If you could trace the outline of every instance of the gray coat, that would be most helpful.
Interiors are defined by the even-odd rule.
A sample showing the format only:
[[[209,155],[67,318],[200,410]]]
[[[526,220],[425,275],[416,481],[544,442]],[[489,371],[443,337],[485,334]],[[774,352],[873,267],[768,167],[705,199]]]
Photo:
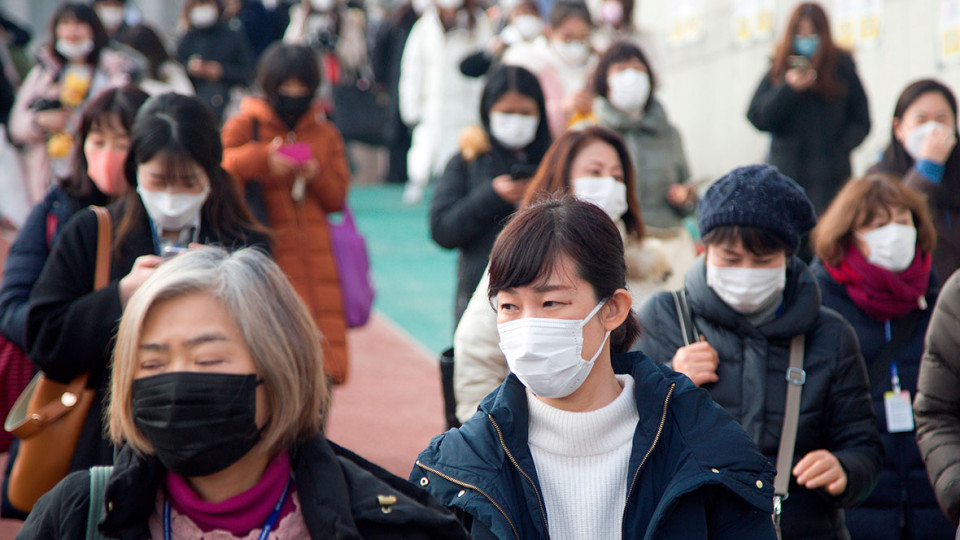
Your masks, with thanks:
[[[671,228],[681,226],[685,213],[677,210],[667,202],[667,193],[672,185],[685,182],[690,175],[679,132],[668,121],[665,110],[655,98],[651,98],[651,102],[644,114],[636,120],[616,109],[602,96],[594,99],[594,110],[599,124],[616,132],[623,137],[634,165],[638,195],[640,199],[644,224],[658,228]]]
[[[809,490],[798,485],[793,477],[783,509],[784,538],[848,539],[841,508],[861,503],[873,489],[882,465],[883,449],[876,427],[865,367],[854,330],[835,312],[821,306],[819,288],[811,272],[797,257],[788,262],[784,304],[776,319],[756,327],[722,301],[706,283],[705,263],[702,256],[686,275],[685,285],[697,331],[717,350],[720,359],[719,382],[704,386],[716,402],[736,418],[767,458],[775,462],[781,433],[786,391],[785,371],[789,365],[790,338],[802,332],[806,336],[804,369],[806,373],[793,464],[813,450],[826,449],[837,457],[848,476],[847,492],[836,498],[821,489]],[[644,331],[638,343],[639,348],[654,359],[669,363],[682,342],[678,318],[671,293],[659,293],[642,305],[637,315]]]

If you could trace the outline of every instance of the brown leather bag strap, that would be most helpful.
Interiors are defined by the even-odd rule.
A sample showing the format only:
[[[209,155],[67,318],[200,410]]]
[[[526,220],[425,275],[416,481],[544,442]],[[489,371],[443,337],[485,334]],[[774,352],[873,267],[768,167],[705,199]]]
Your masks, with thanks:
[[[96,264],[94,278],[94,291],[99,290],[105,287],[109,282],[111,258],[112,228],[112,222],[111,217],[106,207],[96,206],[89,207],[96,213],[98,224],[98,234]]]

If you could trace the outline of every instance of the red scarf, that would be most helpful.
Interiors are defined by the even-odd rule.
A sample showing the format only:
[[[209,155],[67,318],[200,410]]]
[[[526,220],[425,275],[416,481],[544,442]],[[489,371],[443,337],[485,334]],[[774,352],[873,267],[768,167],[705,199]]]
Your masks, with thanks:
[[[916,255],[908,268],[901,272],[895,273],[867,261],[859,249],[852,244],[847,247],[844,258],[838,266],[824,265],[832,277],[845,288],[852,301],[867,314],[880,321],[885,321],[903,317],[922,305],[928,288],[931,269],[931,256],[917,249]]]

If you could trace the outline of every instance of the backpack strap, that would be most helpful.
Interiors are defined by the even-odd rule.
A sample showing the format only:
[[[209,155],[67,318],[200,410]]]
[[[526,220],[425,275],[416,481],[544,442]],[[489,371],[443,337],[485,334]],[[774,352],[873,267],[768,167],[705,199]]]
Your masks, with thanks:
[[[686,294],[685,289],[682,288],[671,292],[676,310],[683,340],[685,347],[700,341],[700,337],[697,331],[694,323],[692,314]]]
[[[776,463],[776,474],[774,484],[774,513],[773,517],[779,539],[781,503],[787,498],[798,427],[802,388],[805,383],[806,375],[803,369],[805,346],[805,336],[801,334],[792,338],[790,349],[790,366],[786,373],[787,389],[784,416]]]
[[[257,117],[251,117],[251,141],[255,142],[259,141],[259,122]]]
[[[105,499],[107,483],[113,471],[113,466],[94,466],[89,469],[90,483],[90,494],[87,521],[86,540],[108,540],[98,529],[97,526],[104,516],[106,512]]]

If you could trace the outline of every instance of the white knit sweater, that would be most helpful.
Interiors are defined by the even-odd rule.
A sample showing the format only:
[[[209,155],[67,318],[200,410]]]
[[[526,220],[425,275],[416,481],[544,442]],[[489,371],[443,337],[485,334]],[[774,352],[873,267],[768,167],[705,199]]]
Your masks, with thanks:
[[[634,433],[639,419],[634,396],[634,380],[628,375],[617,375],[623,389],[613,402],[598,410],[580,413],[560,410],[546,404],[527,391],[529,413],[529,445],[539,479],[546,509],[550,537],[555,540],[576,539],[621,539],[621,523],[626,497],[628,466]]]

